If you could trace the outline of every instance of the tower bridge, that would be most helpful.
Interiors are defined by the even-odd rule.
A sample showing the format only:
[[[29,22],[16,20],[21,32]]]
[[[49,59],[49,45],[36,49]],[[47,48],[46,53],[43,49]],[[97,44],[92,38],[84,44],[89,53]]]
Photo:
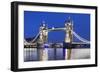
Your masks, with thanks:
[[[50,45],[46,46],[46,48],[53,48],[54,47],[59,48],[64,48],[65,50],[65,59],[68,59],[66,60],[70,59],[71,55],[71,49],[74,48],[90,48],[90,42],[87,40],[81,37],[74,31],[73,30],[73,21],[69,18],[65,23],[65,27],[59,28],[51,27],[53,28],[48,28],[44,22],[43,22],[41,27],[40,25],[39,32],[33,40],[29,42],[25,41],[23,42],[25,42],[24,45],[25,48],[32,48],[36,47],[37,49],[41,49],[40,54],[41,58],[40,56],[40,60],[46,60],[49,58],[44,55],[48,55],[47,54],[44,48],[45,48],[45,45],[47,43]],[[53,45],[53,43],[49,43],[47,42],[48,38],[49,31],[50,33],[52,31],[64,31],[65,33],[65,38],[64,42],[60,43],[56,43],[53,47],[52,45]],[[82,42],[73,42],[73,36],[74,36],[80,40]],[[58,46],[59,45],[61,46]],[[42,55],[44,56],[41,56]]]

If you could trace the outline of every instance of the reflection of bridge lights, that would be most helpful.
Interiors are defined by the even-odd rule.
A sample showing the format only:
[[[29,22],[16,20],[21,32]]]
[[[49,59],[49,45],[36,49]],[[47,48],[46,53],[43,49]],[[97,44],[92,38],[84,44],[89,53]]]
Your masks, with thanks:
[[[50,45],[48,44],[44,44],[42,45],[46,48],[50,47]]]
[[[81,47],[81,45],[77,45],[77,47]]]

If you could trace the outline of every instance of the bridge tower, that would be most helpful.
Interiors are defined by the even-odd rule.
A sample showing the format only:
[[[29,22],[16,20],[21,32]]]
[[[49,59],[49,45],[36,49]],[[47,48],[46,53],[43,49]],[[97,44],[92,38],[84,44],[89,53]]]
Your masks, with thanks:
[[[48,60],[48,54],[47,49],[44,48],[46,47],[42,46],[47,42],[48,36],[48,28],[46,26],[45,22],[43,20],[42,25],[41,27],[40,25],[40,31],[39,29],[40,32],[38,44],[39,44],[39,60]]]
[[[43,44],[47,42],[48,36],[48,27],[47,29],[46,25],[44,21],[42,24],[42,26],[40,26],[40,30],[38,31],[40,31],[39,42],[41,44]]]
[[[73,23],[70,18],[70,16],[68,20],[68,21],[65,22],[65,26],[66,30],[64,31],[66,32],[65,39],[65,43],[71,44],[73,40],[73,33],[72,35],[73,27]],[[65,48],[65,59],[69,60],[71,57],[71,48],[67,48],[66,50]]]

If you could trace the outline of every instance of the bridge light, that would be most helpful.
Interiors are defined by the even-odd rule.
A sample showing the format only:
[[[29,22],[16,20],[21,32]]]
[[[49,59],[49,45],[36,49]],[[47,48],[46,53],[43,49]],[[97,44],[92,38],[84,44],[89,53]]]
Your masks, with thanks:
[[[42,26],[45,27],[46,26],[45,21],[42,21]]]
[[[43,24],[43,28],[44,27],[47,25]]]
[[[52,29],[55,29],[53,26]]]

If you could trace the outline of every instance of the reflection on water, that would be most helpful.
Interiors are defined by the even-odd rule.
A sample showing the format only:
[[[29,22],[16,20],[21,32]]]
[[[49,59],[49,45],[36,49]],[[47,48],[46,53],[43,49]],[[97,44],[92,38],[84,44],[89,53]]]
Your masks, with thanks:
[[[25,62],[32,61],[40,61],[40,58],[41,54],[40,56],[41,49],[33,48],[24,48],[24,60]],[[58,49],[50,48],[44,48],[48,51],[46,51],[48,58],[48,60],[64,60],[65,58],[65,52],[64,54],[65,50],[62,48],[56,48]],[[71,58],[72,59],[89,59],[90,57],[90,49],[72,49]]]
[[[41,49],[33,48],[24,48],[24,61],[39,61],[39,51],[41,51]],[[44,48],[47,49],[48,59],[49,60],[63,60],[64,58],[63,53],[63,49],[59,48],[60,49],[48,48]]]
[[[24,61],[38,61],[38,59],[37,48],[24,48]]]

